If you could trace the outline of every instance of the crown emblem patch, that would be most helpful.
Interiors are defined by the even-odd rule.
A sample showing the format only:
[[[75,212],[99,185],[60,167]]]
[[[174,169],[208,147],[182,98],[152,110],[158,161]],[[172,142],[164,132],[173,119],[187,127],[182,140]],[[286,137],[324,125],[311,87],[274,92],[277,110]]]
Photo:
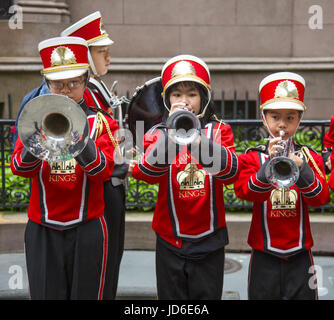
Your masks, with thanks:
[[[51,174],[71,174],[75,173],[75,168],[77,163],[75,159],[72,159],[68,161],[58,162],[50,162]]]
[[[295,209],[298,197],[297,192],[294,190],[287,189],[283,188],[278,188],[280,189],[275,189],[271,192],[270,199],[272,205],[272,209],[274,210],[279,209]]]
[[[184,171],[179,172],[176,177],[180,187],[180,190],[188,190],[203,189],[205,185],[205,170],[201,169],[198,169],[197,165],[193,163],[188,163],[185,168]]]

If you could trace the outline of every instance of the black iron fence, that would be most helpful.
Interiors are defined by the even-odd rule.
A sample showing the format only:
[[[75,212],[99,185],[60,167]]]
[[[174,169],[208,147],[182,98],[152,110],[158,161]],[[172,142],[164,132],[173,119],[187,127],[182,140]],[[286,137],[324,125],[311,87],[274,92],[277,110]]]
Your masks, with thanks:
[[[10,167],[11,155],[13,151],[12,136],[11,130],[14,124],[14,120],[8,120],[0,119],[0,128],[1,184],[1,195],[0,208],[5,209],[14,209],[25,208],[29,205],[30,191],[30,180],[24,178],[12,175]],[[265,143],[264,139],[268,136],[260,120],[226,120],[231,126],[234,133],[237,153],[240,154],[250,147]],[[139,210],[151,210],[155,205],[158,188],[157,186],[148,185],[142,182],[130,178],[127,184],[127,191],[126,206],[128,210],[134,209]],[[323,137],[330,124],[330,120],[320,120],[316,121],[310,120],[303,120],[295,137],[297,143],[308,146],[319,152],[323,149]],[[233,188],[226,188],[223,195],[227,210],[234,211],[249,210],[251,203],[246,202],[237,198],[234,193]],[[316,210],[323,212],[333,208],[334,200],[330,203]]]

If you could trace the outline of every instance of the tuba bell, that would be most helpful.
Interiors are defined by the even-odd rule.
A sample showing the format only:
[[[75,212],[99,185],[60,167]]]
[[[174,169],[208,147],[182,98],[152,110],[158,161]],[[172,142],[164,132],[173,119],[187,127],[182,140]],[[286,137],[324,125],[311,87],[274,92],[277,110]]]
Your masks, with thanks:
[[[167,119],[166,124],[168,130],[168,134],[172,141],[173,141],[177,144],[183,145],[187,145],[193,143],[197,139],[200,134],[201,129],[201,125],[199,119],[191,112],[187,110],[174,111]]]
[[[66,96],[54,94],[47,94],[35,98],[29,101],[25,106],[18,120],[18,134],[23,144],[29,152],[39,159],[52,162],[68,161],[80,154],[88,142],[89,132],[89,127],[86,114],[78,104]]]
[[[288,188],[294,184],[295,184],[299,177],[299,169],[297,165],[293,160],[288,157],[291,149],[292,139],[291,136],[287,141],[280,143],[284,147],[283,151],[279,152],[277,156],[273,157],[268,164],[265,169],[265,175],[268,181],[277,188]],[[284,131],[280,131],[280,136],[283,137],[284,135]]]

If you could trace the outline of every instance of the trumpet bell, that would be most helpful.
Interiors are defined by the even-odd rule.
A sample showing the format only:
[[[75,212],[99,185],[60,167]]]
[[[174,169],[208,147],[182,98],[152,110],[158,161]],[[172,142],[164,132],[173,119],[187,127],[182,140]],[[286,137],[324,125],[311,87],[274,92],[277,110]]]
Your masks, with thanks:
[[[201,125],[199,120],[192,112],[184,110],[179,110],[181,111],[176,111],[171,114],[166,121],[166,125],[168,129],[168,133],[170,138],[176,143],[182,145],[187,145],[193,143],[197,139],[200,134]]]
[[[269,183],[273,184],[277,188],[288,188],[294,184],[295,184],[299,177],[299,169],[295,162],[291,159],[287,157],[283,156],[275,157],[268,163],[265,169],[265,175]]]
[[[75,157],[81,153],[88,141],[89,131],[89,127],[86,114],[78,104],[66,96],[53,94],[47,94],[35,98],[29,101],[25,106],[18,120],[18,133],[23,144],[29,152],[39,159],[51,162],[67,161]]]

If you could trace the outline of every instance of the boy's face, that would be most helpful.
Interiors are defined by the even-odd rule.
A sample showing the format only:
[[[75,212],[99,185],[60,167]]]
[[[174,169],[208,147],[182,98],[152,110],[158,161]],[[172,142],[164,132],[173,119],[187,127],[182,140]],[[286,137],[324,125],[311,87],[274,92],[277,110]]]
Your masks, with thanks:
[[[80,77],[76,77],[62,80],[48,80],[49,86],[51,93],[65,95],[67,96],[76,102],[79,103],[83,96],[86,87],[85,82],[85,76],[78,76]]]
[[[97,73],[101,76],[105,75],[108,71],[108,70],[110,63],[111,57],[110,52],[109,50],[110,46],[92,46],[89,48],[94,64]]]
[[[276,138],[280,136],[279,132],[282,130],[286,133],[282,138],[284,140],[288,139],[294,135],[298,127],[300,120],[301,116],[299,111],[291,109],[277,109],[273,110],[267,110],[264,116],[266,119],[269,129]],[[264,126],[265,124],[262,114],[262,119]]]
[[[200,111],[201,105],[201,99],[199,90],[191,84],[187,85],[183,84],[179,84],[172,88],[170,93],[169,96],[170,105],[173,106],[174,104],[182,106],[182,105],[190,111],[197,115]]]

